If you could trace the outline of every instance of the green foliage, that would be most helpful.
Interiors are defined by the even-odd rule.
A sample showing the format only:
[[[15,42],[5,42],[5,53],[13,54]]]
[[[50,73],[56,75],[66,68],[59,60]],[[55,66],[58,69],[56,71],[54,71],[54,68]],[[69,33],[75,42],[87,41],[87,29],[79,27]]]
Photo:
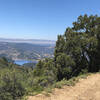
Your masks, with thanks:
[[[73,61],[71,57],[64,54],[65,53],[60,53],[59,56],[56,57],[56,62],[57,72],[58,80],[63,79],[61,78],[66,77],[68,80],[70,77],[70,75],[72,70],[70,66],[74,66],[75,64],[74,59]]]
[[[22,96],[28,93],[30,85],[29,87],[29,85],[27,81],[28,81],[28,76],[29,78],[31,71],[29,67],[29,69],[23,68],[25,67],[20,67],[12,63],[8,62],[6,58],[0,58],[0,100],[16,100],[21,99]]]
[[[43,61],[39,61],[39,62],[33,72],[34,77],[38,77],[39,81],[38,79],[38,83],[40,84],[40,86],[46,87],[52,84],[56,81],[56,68],[54,67],[54,63],[52,59],[46,59]]]
[[[86,79],[89,74],[83,74],[81,75],[77,76],[79,77],[74,77],[68,80],[64,79],[55,83],[54,85],[53,83],[53,88],[62,88],[64,85],[69,86],[73,86],[78,82],[79,82],[80,79]]]
[[[5,58],[1,58],[0,61],[0,100],[15,100],[20,99],[25,95],[34,95],[41,92],[41,91],[45,90],[49,92],[51,92],[51,89],[48,89],[53,86],[59,88],[61,88],[63,84],[64,85],[71,86],[75,84],[81,76],[81,78],[86,78],[88,72],[96,72],[100,70],[100,17],[91,15],[92,16],[83,15],[85,16],[79,16],[76,22],[74,22],[72,27],[71,28],[67,28],[64,34],[65,35],[59,35],[57,40],[53,59],[49,59],[40,60],[34,69],[29,67],[20,66],[16,65],[11,62],[8,62]],[[75,77],[79,75],[81,75],[77,78]],[[45,89],[48,88],[47,90]]]
[[[28,69],[28,67],[20,66],[17,65],[7,61],[6,58],[1,58],[0,61],[0,100],[16,100],[20,99],[25,95],[36,95],[36,94],[41,92],[42,91],[46,88],[50,86],[56,82],[57,78],[56,72],[56,68],[54,66],[55,63],[54,63],[53,59],[46,59],[42,61],[39,61],[39,62],[35,68],[33,69],[29,67]]]
[[[15,73],[8,73],[4,75],[1,77],[1,80],[0,84],[1,82],[0,87],[0,100],[17,100],[18,96],[19,98],[25,94],[25,90],[22,85],[21,82],[18,81],[19,77],[16,76]]]
[[[100,17],[91,15],[92,16],[83,15],[85,16],[79,16],[76,22],[73,22],[73,27],[71,28],[67,28],[64,34],[65,35],[59,35],[56,43],[55,52],[55,57],[56,66],[59,70],[58,71],[58,80],[62,80],[63,78],[67,78],[67,79],[72,77],[75,76],[79,75],[83,70],[87,70],[87,72],[95,72],[99,70],[100,69],[99,64],[100,66],[100,60],[99,62],[100,56],[100,34]],[[65,73],[65,72],[69,74],[62,74],[62,72]],[[69,70],[70,68],[70,74],[69,72],[68,68]],[[67,71],[66,69],[67,67]],[[60,73],[59,71],[60,69]],[[66,70],[63,70],[64,69]]]

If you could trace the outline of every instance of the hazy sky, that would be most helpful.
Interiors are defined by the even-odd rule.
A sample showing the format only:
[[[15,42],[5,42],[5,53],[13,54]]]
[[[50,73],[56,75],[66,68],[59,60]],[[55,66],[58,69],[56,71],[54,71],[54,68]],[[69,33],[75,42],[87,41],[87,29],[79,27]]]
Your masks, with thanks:
[[[80,14],[82,14],[82,15],[86,13],[89,15],[91,14],[95,15],[96,14],[100,15],[100,0],[0,0],[0,37],[11,38],[22,38],[39,39],[43,39],[56,40],[58,34],[63,34],[65,30],[68,26],[71,26],[73,21],[75,21]]]

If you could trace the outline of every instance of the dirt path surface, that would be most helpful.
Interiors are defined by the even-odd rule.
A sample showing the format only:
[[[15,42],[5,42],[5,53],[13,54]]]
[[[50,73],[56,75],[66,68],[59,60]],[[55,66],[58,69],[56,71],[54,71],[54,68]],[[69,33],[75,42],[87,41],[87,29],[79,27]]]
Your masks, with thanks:
[[[50,96],[50,97],[45,96],[41,94],[36,96],[31,96],[27,99],[30,100],[100,100],[100,74],[95,74],[88,76],[87,79],[81,79],[76,85],[71,87],[72,86],[67,87],[69,86],[64,86],[64,88],[62,89],[55,89],[51,95]]]

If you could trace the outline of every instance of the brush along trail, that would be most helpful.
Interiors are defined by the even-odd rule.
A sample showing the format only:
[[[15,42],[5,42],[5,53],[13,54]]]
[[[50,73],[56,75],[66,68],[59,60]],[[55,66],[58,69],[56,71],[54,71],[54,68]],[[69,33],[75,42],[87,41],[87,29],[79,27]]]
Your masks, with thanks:
[[[78,83],[77,82],[75,86],[65,86],[61,89],[57,89],[57,88],[53,90],[53,92],[49,95],[51,96],[46,96],[42,94],[41,94],[34,96],[29,96],[28,100],[100,100],[100,74],[91,74],[93,75],[89,75],[86,79],[80,79]]]

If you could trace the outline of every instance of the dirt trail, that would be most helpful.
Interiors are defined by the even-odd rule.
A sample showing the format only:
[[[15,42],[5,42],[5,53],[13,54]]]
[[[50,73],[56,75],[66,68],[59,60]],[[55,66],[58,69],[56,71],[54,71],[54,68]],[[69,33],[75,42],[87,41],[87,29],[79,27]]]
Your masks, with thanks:
[[[51,95],[50,96],[50,97],[45,96],[41,94],[36,96],[30,96],[28,100],[100,100],[100,74],[94,74],[89,76],[88,75],[87,79],[81,79],[76,85],[71,87],[70,85],[70,87],[66,86],[62,89],[55,89]]]

